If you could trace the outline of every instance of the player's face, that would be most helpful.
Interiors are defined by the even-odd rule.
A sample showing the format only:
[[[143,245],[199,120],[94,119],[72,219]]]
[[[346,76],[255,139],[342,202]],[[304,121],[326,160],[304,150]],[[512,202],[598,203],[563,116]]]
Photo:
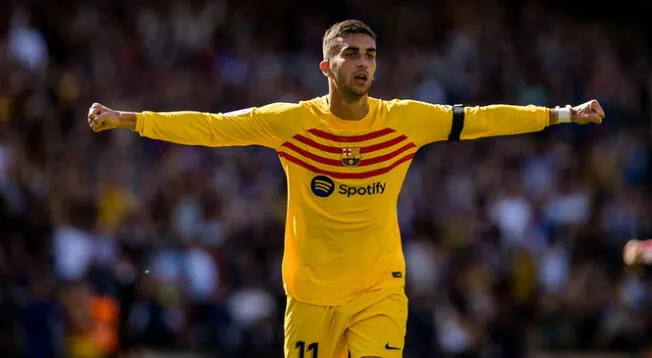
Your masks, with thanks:
[[[376,44],[374,40],[371,36],[364,34],[348,34],[342,37],[342,43],[340,47],[340,51],[329,60],[329,66],[331,73],[331,77],[335,84],[336,88],[346,95],[353,97],[361,97],[367,94],[371,86],[376,68]]]

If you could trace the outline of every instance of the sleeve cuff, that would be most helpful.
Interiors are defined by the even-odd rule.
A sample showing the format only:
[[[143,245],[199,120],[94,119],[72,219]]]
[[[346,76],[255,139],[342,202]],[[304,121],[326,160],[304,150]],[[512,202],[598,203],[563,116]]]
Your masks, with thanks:
[[[143,112],[137,112],[136,115],[136,122],[134,131],[142,135],[144,131],[145,126],[146,116]]]

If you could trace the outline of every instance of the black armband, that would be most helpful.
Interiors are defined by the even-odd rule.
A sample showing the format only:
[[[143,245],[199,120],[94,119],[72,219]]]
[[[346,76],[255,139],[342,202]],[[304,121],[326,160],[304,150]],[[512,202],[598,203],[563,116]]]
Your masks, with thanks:
[[[448,141],[459,141],[464,126],[464,122],[465,114],[463,105],[453,105],[453,114],[451,130],[448,137]]]

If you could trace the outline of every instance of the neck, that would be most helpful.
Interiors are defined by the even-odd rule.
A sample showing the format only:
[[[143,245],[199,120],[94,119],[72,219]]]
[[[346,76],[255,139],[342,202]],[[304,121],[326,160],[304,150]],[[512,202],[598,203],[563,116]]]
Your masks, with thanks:
[[[336,90],[330,89],[328,96],[328,103],[330,111],[337,117],[344,120],[360,120],[364,118],[369,111],[368,96],[367,94],[353,98],[347,96]]]

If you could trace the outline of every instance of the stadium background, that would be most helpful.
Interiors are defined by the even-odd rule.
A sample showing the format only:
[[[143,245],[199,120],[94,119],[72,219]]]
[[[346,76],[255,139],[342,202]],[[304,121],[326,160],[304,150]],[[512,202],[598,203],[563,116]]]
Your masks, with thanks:
[[[366,0],[317,2],[269,1],[53,1],[21,0],[0,3],[0,349],[3,357],[64,357],[71,350],[138,354],[144,351],[214,353],[219,357],[281,357],[283,297],[280,276],[285,194],[284,177],[275,154],[267,149],[183,147],[142,139],[126,131],[92,134],[84,117],[94,100],[118,109],[227,111],[277,101],[296,101],[325,93],[328,87],[318,68],[323,31],[334,21],[359,17],[379,32],[379,72],[371,95],[384,98],[407,97],[436,103],[560,105],[598,98],[608,113],[603,126],[565,126],[526,136],[432,145],[419,153],[407,178],[399,205],[411,302],[406,357],[525,357],[537,352],[571,351],[593,357],[610,352],[642,352],[649,345],[652,325],[651,282],[645,269],[623,269],[620,255],[623,242],[632,237],[652,237],[652,198],[650,170],[650,26],[646,19],[651,3],[527,2],[412,1]]]

